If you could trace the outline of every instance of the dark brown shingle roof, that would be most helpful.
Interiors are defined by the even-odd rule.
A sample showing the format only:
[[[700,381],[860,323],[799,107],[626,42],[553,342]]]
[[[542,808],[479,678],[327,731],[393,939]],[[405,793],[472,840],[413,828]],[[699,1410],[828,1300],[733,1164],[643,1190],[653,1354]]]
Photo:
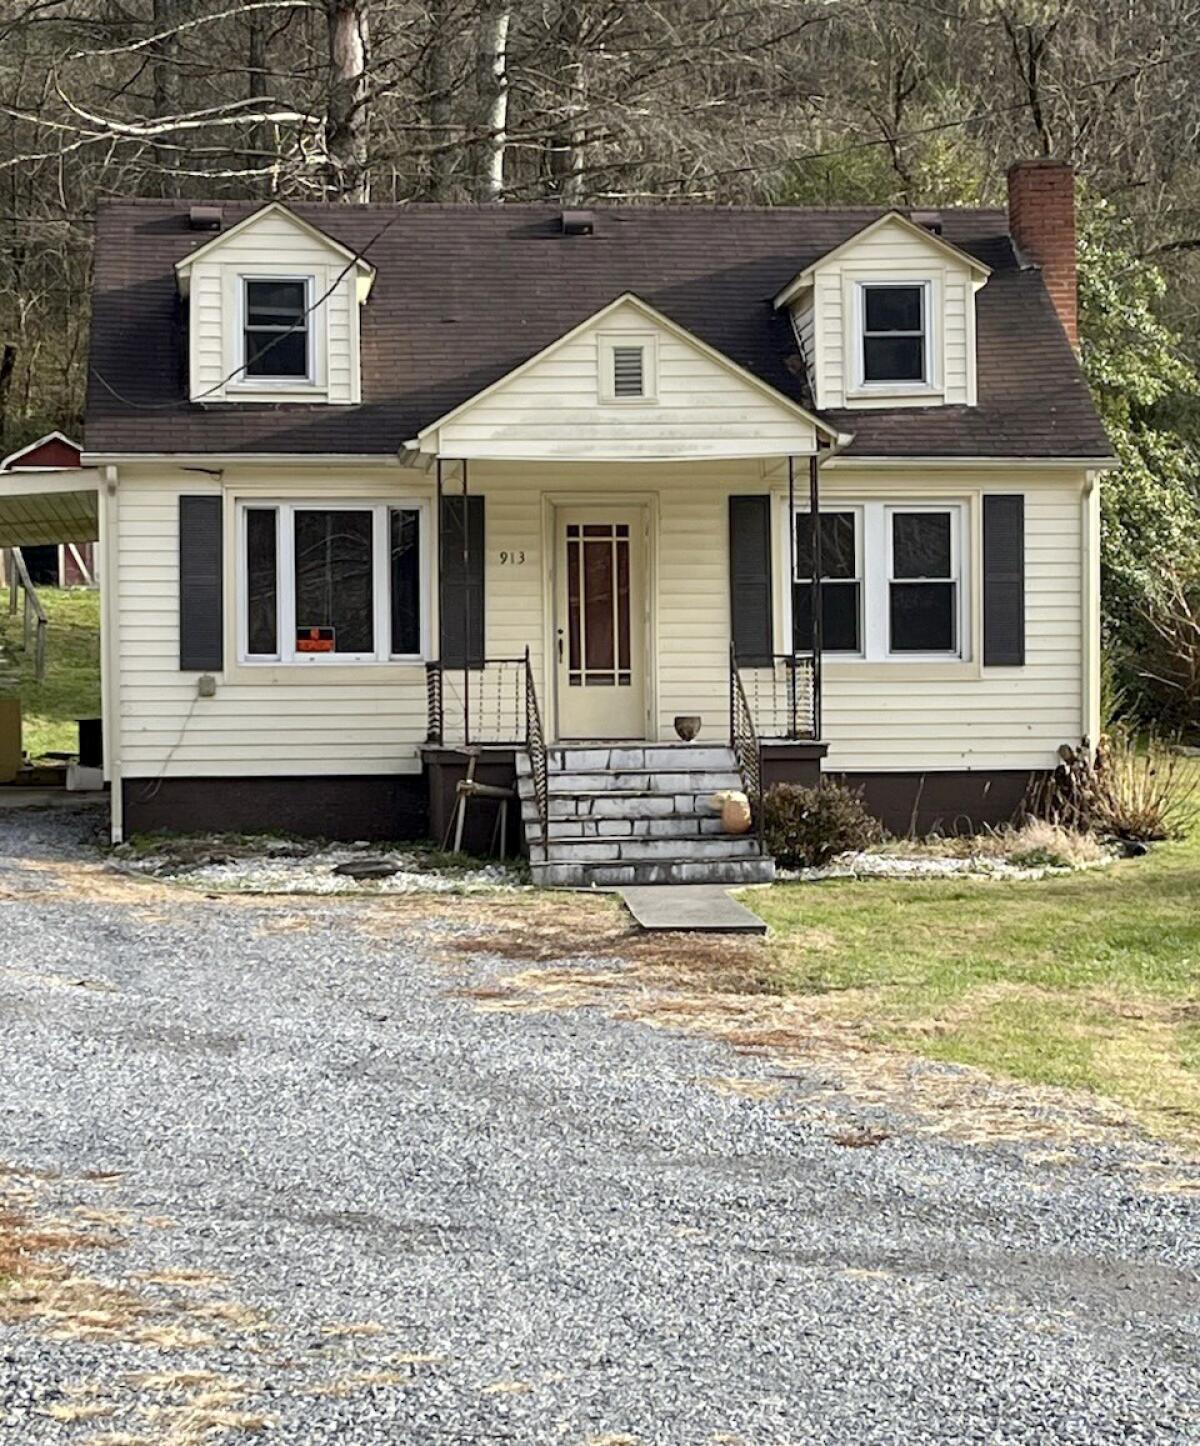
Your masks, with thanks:
[[[106,203],[98,213],[86,441],[88,452],[393,453],[419,430],[514,368],[624,292],[633,292],[783,393],[804,400],[787,358],[795,349],[787,322],[772,310],[771,299],[798,272],[880,215],[883,209],[598,208],[594,236],[563,237],[556,206],[294,206],[295,212],[356,252],[366,246],[378,274],[362,323],[362,405],[189,404],[184,394],[184,337],[173,264],[212,237],[188,229],[186,200]],[[863,455],[1102,457],[1111,451],[1038,272],[1019,269],[999,210],[945,211],[944,238],[994,268],[978,299],[979,406],[831,412],[828,419],[857,437],[851,452]],[[248,204],[225,204],[226,227],[258,208]]]

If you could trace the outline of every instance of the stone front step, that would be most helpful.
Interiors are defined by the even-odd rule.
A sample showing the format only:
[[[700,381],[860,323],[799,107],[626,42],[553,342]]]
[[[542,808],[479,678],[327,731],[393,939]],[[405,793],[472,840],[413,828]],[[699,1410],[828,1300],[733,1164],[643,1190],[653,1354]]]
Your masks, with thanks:
[[[713,802],[714,794],[743,787],[731,748],[697,744],[591,745],[554,746],[547,751],[548,824],[544,835],[535,800],[529,756],[517,755],[518,787],[534,882],[549,887],[616,887],[639,884],[708,883],[736,885],[769,882],[774,876],[774,861],[764,857],[757,837],[726,834]]]
[[[550,818],[548,830],[550,840],[657,838],[676,838],[688,840],[703,836],[728,837],[721,818],[714,816],[702,816],[690,813],[657,818]],[[540,824],[534,808],[532,817],[525,820],[526,837],[530,844],[542,841]]]
[[[600,888],[619,887],[638,884],[684,884],[711,883],[735,886],[769,883],[773,880],[775,867],[772,859],[756,857],[752,859],[698,862],[683,860],[666,860],[588,865],[577,863],[533,863],[531,867],[533,882],[540,887],[582,888],[595,887]]]
[[[750,835],[710,837],[697,835],[691,838],[671,837],[584,838],[550,839],[548,859],[546,846],[540,843],[530,843],[530,862],[577,862],[581,863],[638,862],[666,859],[688,862],[717,861],[760,857],[758,840]]]
[[[547,776],[550,795],[569,796],[617,793],[633,796],[658,795],[707,794],[741,787],[740,775],[735,768],[730,767],[723,770],[638,772],[624,770],[552,772]]]

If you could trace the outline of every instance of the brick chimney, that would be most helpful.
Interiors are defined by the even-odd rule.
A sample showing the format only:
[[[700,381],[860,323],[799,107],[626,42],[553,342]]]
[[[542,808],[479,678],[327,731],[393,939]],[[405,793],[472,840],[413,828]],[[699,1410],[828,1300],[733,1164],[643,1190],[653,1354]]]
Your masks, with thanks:
[[[1021,263],[1039,266],[1050,297],[1073,347],[1078,347],[1077,308],[1077,273],[1074,171],[1069,163],[1048,159],[1037,159],[1016,162],[1007,172],[1009,226]]]

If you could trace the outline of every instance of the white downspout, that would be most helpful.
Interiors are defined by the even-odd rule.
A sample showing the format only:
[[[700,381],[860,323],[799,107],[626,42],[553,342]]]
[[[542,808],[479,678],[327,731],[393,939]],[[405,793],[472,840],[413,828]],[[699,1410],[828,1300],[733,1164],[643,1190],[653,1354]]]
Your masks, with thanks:
[[[120,710],[118,573],[119,517],[118,468],[111,464],[102,468],[98,497],[98,516],[101,560],[100,577],[101,665],[101,704],[105,777],[110,789],[110,832],[112,844],[123,842],[123,797],[120,748],[121,714]]]

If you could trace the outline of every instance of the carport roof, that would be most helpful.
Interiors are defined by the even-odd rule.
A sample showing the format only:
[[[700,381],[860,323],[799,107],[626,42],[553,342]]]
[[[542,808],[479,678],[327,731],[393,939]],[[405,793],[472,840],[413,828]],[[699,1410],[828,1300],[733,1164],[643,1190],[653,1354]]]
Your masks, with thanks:
[[[82,543],[98,539],[98,471],[90,468],[64,468],[53,470],[0,473],[0,547],[19,547],[63,543]]]

